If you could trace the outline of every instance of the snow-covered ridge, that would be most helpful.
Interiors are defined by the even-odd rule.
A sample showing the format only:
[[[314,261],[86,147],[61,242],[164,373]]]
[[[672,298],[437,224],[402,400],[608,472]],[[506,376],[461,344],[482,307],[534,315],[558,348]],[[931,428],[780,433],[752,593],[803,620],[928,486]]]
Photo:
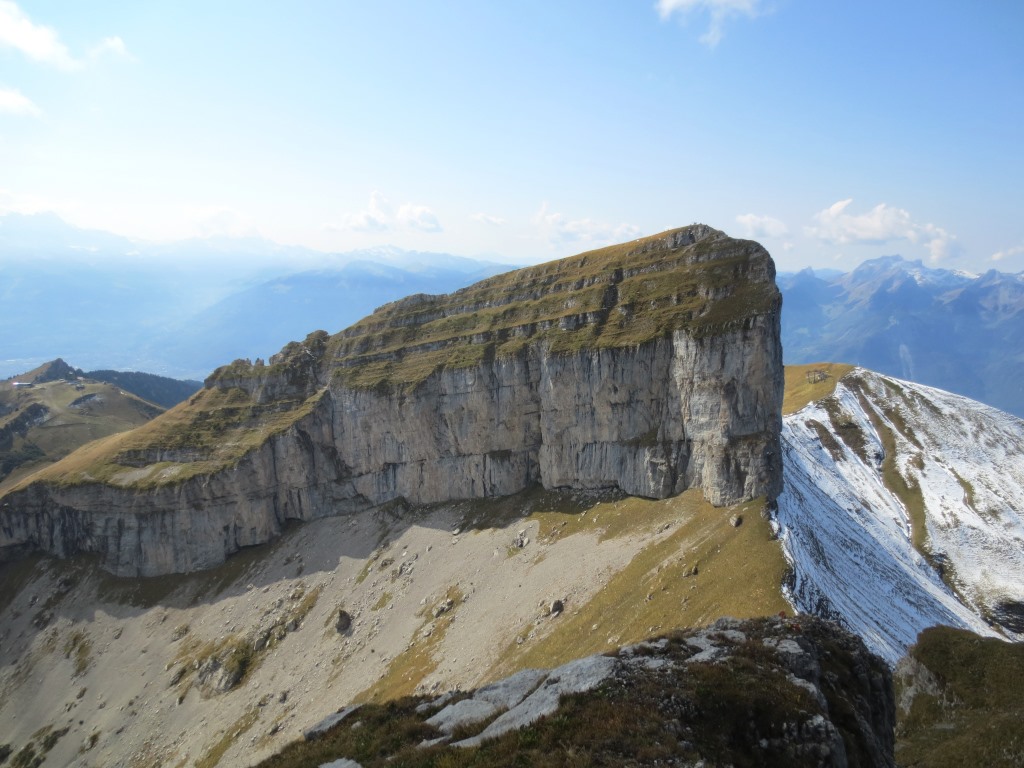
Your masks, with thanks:
[[[786,488],[778,501],[777,519],[784,548],[796,571],[790,596],[799,609],[837,618],[865,639],[870,648],[895,664],[922,629],[937,624],[964,627],[980,634],[1024,639],[1024,470],[1024,421],[974,401],[936,389],[856,369],[838,382],[835,394],[784,418],[782,440]]]

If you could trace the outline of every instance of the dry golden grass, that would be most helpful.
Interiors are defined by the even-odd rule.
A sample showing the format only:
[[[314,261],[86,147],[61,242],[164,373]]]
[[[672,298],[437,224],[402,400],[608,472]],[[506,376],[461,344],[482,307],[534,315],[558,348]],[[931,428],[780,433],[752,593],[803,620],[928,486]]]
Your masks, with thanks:
[[[812,402],[825,398],[834,392],[838,380],[853,370],[855,366],[836,363],[815,363],[804,365],[785,365],[785,389],[783,405],[783,415],[794,413]],[[812,383],[807,381],[807,374],[813,370],[823,371],[828,375],[824,380]]]
[[[162,409],[106,383],[90,382],[80,384],[82,390],[61,380],[18,391],[0,387],[0,404],[15,409],[1,421],[10,423],[34,403],[46,408],[46,418],[42,423],[33,425],[24,435],[15,433],[8,449],[0,453],[0,466],[13,470],[0,479],[0,494],[19,484],[22,479],[56,462],[79,447],[97,439],[124,432],[147,422],[161,413]],[[7,471],[0,468],[0,475]]]
[[[245,734],[259,719],[260,711],[258,707],[253,707],[240,717],[237,721],[227,728],[221,739],[208,750],[205,755],[196,762],[196,768],[215,768],[229,748]]]
[[[992,638],[982,638],[967,631],[948,627],[932,627],[923,631],[908,655],[929,670],[937,684],[937,690],[919,684],[915,690],[906,691],[906,678],[897,673],[897,700],[902,702],[909,693],[911,706],[900,712],[897,728],[896,755],[901,765],[952,768],[963,766],[1018,766],[1024,764],[1024,707],[1020,694],[1024,686],[1024,646]]]
[[[157,418],[134,429],[88,443],[58,462],[22,479],[13,489],[19,489],[32,482],[47,481],[67,485],[97,482],[107,482],[135,488],[147,488],[170,483],[179,483],[197,475],[209,474],[229,466],[274,435],[283,431],[313,410],[321,396],[319,392],[301,402],[264,408],[257,405],[240,389],[205,389]],[[201,458],[184,461],[141,461],[142,467],[136,466],[136,457],[176,449]]]
[[[555,666],[579,657],[639,641],[651,635],[678,628],[705,625],[723,616],[742,618],[773,615],[791,611],[780,590],[788,568],[778,541],[773,539],[768,521],[761,516],[763,500],[723,509],[708,504],[696,489],[663,501],[624,499],[623,521],[643,519],[638,513],[643,506],[659,521],[671,517],[678,526],[670,535],[646,547],[584,606],[566,605],[565,613],[551,620],[553,629],[543,637],[520,645],[513,640],[487,678],[496,680],[523,668]],[[620,520],[607,508],[609,529],[619,535]],[[737,514],[743,517],[743,524],[734,528],[729,519]]]
[[[768,255],[758,245],[713,234],[697,243],[670,248],[672,231],[647,238],[496,276],[447,296],[415,297],[389,304],[331,339],[332,354],[342,362],[335,374],[345,385],[361,388],[412,388],[440,368],[466,368],[488,358],[516,355],[528,343],[544,342],[553,354],[569,353],[584,347],[620,347],[644,343],[684,327],[695,335],[718,332],[742,324],[747,318],[777,308],[778,293],[774,284],[745,282],[743,275]]]

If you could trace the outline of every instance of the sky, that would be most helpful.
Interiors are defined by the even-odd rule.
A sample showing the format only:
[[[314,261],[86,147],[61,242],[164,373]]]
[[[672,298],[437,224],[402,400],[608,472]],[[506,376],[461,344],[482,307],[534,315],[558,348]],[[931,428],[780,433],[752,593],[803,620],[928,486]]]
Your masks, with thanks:
[[[308,2],[0,0],[0,213],[52,211],[76,226],[158,241],[218,235],[253,236],[334,252],[384,245],[530,264],[700,221],[765,244],[782,270],[810,266],[850,269],[869,257],[895,253],[946,269],[1024,271],[1024,44],[1024,2],[922,0],[835,2],[816,0],[591,0]]]

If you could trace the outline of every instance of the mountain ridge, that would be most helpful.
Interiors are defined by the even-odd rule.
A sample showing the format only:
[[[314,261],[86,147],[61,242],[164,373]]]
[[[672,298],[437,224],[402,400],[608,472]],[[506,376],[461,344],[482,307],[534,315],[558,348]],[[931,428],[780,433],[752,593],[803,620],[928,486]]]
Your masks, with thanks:
[[[864,638],[872,650],[895,664],[925,627],[941,624],[964,628],[980,635],[1021,639],[1024,589],[1016,575],[1024,570],[1024,475],[1020,470],[1024,447],[1024,420],[960,396],[854,367],[826,383],[835,390],[784,417],[782,442],[787,485],[775,511],[780,537],[796,575],[788,589],[798,609],[834,618]],[[828,371],[824,365],[800,369]],[[887,601],[885,596],[897,593],[900,599]]]
[[[61,459],[80,446],[93,440],[128,430],[147,422],[165,410],[125,388],[92,378],[58,358],[23,374],[0,383],[0,496],[28,475]]]
[[[264,362],[237,361],[214,372],[200,393],[144,428],[92,444],[3,499],[0,548],[30,544],[58,554],[98,550],[115,573],[155,574],[209,567],[236,550],[275,537],[286,520],[344,514],[401,499],[416,504],[512,494],[530,486],[617,489],[657,499],[697,486],[719,506],[778,493],[782,475],[777,440],[783,375],[778,332],[780,302],[771,258],[759,244],[733,239],[702,224],[510,273],[443,297],[415,296],[386,306],[335,337],[318,331]]]

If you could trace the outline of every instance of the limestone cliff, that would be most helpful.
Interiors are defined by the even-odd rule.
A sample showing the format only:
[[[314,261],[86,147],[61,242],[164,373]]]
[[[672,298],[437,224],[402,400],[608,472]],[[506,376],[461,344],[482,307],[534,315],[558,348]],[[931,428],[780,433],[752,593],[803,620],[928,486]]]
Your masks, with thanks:
[[[0,549],[29,545],[59,555],[96,551],[114,573],[143,575],[193,570],[214,565],[239,548],[266,541],[287,521],[347,513],[401,498],[414,504],[509,494],[529,486],[620,489],[629,494],[660,498],[697,486],[718,505],[781,492],[780,442],[782,383],[779,298],[772,259],[758,243],[736,240],[701,224],[492,278],[447,296],[415,296],[387,305],[333,338],[320,330],[271,358],[268,364],[239,361],[215,371],[199,394],[145,427],[86,447],[0,499]]]

